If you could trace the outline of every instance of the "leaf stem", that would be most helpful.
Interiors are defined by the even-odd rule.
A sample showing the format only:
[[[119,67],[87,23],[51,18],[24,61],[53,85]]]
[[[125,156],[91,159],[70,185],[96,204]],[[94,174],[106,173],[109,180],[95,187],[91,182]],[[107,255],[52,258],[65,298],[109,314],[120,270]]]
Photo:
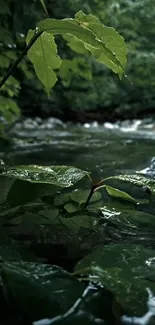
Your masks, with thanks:
[[[89,202],[94,192],[95,187],[93,183],[89,194],[84,205],[84,208],[87,208]]]
[[[41,32],[35,33],[33,37],[32,37],[30,41],[26,46],[22,53],[21,53],[17,59],[9,69],[6,74],[2,79],[0,82],[0,88],[2,88],[2,87],[8,79],[12,74],[21,61],[24,57],[35,42],[41,35],[43,32],[42,30]]]

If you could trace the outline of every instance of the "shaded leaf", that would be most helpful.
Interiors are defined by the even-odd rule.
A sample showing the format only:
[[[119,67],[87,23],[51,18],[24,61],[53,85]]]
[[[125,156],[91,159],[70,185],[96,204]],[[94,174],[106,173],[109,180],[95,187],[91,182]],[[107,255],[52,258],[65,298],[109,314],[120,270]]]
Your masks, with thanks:
[[[79,75],[79,76],[84,78],[87,80],[92,80],[92,73],[90,67],[84,58],[75,58],[72,60],[62,60],[62,63],[59,72],[60,77],[64,80],[69,84],[71,80],[73,74]]]
[[[1,229],[0,240],[0,258],[6,260],[21,260],[30,261],[35,260],[33,253],[27,248],[21,244],[19,244],[14,240],[7,236],[7,233],[4,233],[4,229],[3,232]]]
[[[113,244],[106,246],[101,245],[77,264],[75,270],[82,273],[89,274],[90,279],[92,279],[100,282],[109,289],[116,294],[116,296],[124,309],[133,315],[142,315],[146,309],[147,296],[146,287],[150,287],[155,293],[155,284],[151,282],[152,273],[148,266],[147,261],[155,257],[155,253],[154,250],[148,249],[142,246],[127,244],[120,244],[114,245]]]
[[[39,319],[43,317],[53,317],[60,314],[65,313],[75,302],[82,293],[84,289],[84,284],[78,281],[75,277],[58,267],[57,266],[53,266],[35,263],[28,263],[21,261],[17,262],[4,262],[2,269],[2,281],[5,292],[9,301],[14,300],[18,303],[20,310],[29,315],[30,319],[34,320]]]
[[[7,202],[12,205],[20,205],[25,204],[29,202],[31,202],[46,195],[50,195],[56,192],[59,188],[60,187],[48,184],[34,183],[27,182],[19,179],[15,179],[11,178],[13,182],[11,187],[8,192],[7,198]],[[7,177],[3,177],[3,181],[4,185],[6,183],[7,185]]]
[[[92,230],[97,230],[98,226],[98,220],[97,218],[86,215],[80,215],[80,214],[75,216],[67,218],[59,217],[60,222],[65,226],[76,233],[80,228],[84,228]]]
[[[2,176],[0,176],[0,204],[2,204],[7,198],[7,196],[11,187],[14,182],[14,179],[7,177],[9,178],[5,178]]]
[[[67,203],[64,207],[64,208],[68,213],[72,213],[77,211],[78,210],[77,206],[72,203]]]
[[[2,96],[0,96],[0,116],[3,116],[6,120],[9,124],[10,123],[14,122],[19,115],[20,114],[20,110],[18,106],[15,101],[9,98]]]
[[[88,197],[90,190],[87,190],[77,189],[73,191],[70,195],[71,200],[80,204],[85,203]],[[90,203],[93,202],[95,202],[101,199],[102,196],[100,192],[94,192],[91,198]]]

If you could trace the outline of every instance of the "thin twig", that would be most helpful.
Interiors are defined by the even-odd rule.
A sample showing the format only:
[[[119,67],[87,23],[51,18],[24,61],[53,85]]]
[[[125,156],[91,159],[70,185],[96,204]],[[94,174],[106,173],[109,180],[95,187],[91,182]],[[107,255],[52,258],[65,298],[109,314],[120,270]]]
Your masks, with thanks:
[[[35,33],[33,37],[32,37],[30,41],[26,46],[24,50],[19,56],[17,59],[10,68],[6,74],[2,79],[0,82],[0,89],[3,86],[8,79],[13,73],[16,68],[24,57],[35,42],[41,35],[43,32],[42,30],[41,32]]]

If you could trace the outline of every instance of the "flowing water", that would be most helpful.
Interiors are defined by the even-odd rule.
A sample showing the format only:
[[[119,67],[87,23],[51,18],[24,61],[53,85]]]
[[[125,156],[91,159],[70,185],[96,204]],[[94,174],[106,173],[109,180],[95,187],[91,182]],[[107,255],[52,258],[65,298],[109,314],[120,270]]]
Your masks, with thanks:
[[[22,123],[17,123],[10,133],[12,140],[12,145],[5,148],[5,153],[1,152],[1,157],[5,157],[5,161],[11,165],[18,164],[42,164],[49,165],[56,164],[73,165],[91,171],[96,179],[120,173],[131,173],[145,168],[151,165],[151,160],[155,155],[155,122],[149,121],[128,121],[114,124],[108,123],[100,125],[96,122],[89,124],[80,125],[64,124],[60,121],[52,118],[45,121],[36,118],[36,120],[27,119]]]

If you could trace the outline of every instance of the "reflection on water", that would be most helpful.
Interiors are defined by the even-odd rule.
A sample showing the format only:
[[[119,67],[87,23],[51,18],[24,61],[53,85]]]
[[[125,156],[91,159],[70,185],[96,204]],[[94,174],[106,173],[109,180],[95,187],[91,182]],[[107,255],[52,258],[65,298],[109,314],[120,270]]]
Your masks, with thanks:
[[[134,171],[144,169],[149,166],[152,158],[155,154],[154,148],[155,132],[155,123],[149,120],[143,122],[139,121],[116,123],[115,124],[107,123],[100,125],[96,122],[79,125],[65,124],[58,120],[53,118],[43,121],[39,118],[34,119],[36,120],[27,119],[22,122],[18,122],[11,132],[11,138],[14,140],[12,146],[7,149],[4,156],[5,161],[10,164],[47,164],[45,165],[59,164],[74,165],[78,167],[86,169],[92,172],[95,178],[99,178],[120,173],[131,173]]]

